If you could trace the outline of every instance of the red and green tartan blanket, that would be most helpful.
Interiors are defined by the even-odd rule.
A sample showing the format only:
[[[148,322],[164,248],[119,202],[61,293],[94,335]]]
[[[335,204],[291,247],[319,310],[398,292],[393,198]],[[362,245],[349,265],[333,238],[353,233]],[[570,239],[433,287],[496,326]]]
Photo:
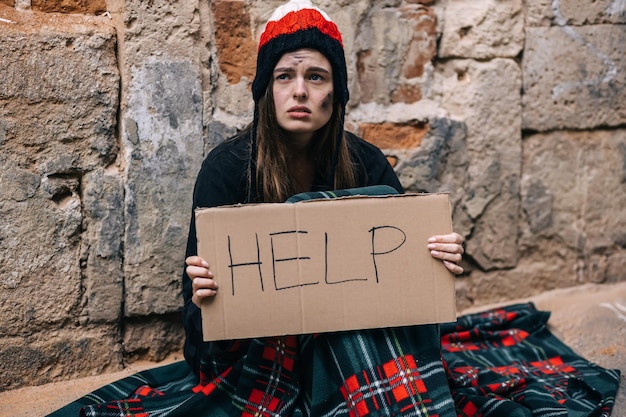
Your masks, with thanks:
[[[580,357],[552,334],[547,327],[549,313],[536,310],[532,303],[515,305],[460,317],[456,323],[256,339],[226,343],[213,343],[210,350],[203,355],[200,376],[196,376],[184,361],[141,372],[103,387],[54,412],[49,416],[134,417],[196,416],[219,417],[239,416],[254,417],[398,416],[437,417],[608,417],[613,407],[620,379],[620,371],[604,369]],[[306,193],[293,196],[287,202],[361,194],[368,195],[397,193],[392,187],[377,186],[358,189]]]
[[[582,358],[552,334],[547,327],[549,312],[538,311],[531,302],[461,316],[456,323],[363,331],[256,339],[233,343],[225,349],[206,354],[200,379],[195,376],[184,361],[144,371],[105,386],[54,412],[50,416],[218,416],[468,416],[503,417],[610,416],[620,380],[620,370],[605,369]]]

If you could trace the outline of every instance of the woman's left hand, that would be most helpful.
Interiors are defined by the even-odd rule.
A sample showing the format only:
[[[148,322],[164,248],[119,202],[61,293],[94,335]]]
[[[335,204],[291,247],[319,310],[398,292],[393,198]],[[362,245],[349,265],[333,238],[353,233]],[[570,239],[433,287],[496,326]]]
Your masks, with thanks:
[[[464,253],[464,249],[462,245],[465,239],[460,235],[456,233],[451,233],[444,235],[437,235],[433,236],[428,239],[428,248],[431,254],[434,258],[443,260],[444,265],[453,273],[457,275],[463,273],[463,268],[458,265],[460,262]]]

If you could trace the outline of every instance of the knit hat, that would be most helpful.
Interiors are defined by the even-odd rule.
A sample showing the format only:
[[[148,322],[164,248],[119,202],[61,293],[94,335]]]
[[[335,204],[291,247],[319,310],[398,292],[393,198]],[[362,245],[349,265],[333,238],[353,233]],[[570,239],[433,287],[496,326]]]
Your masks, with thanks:
[[[326,13],[311,4],[311,0],[290,0],[289,2],[277,8],[268,21],[260,39],[258,50],[256,75],[252,85],[253,100],[257,103],[264,94],[268,86],[275,67],[282,55],[288,52],[303,48],[310,48],[321,52],[329,61],[332,67],[334,84],[334,97],[345,107],[349,98],[346,63],[341,35],[336,25],[330,19]]]

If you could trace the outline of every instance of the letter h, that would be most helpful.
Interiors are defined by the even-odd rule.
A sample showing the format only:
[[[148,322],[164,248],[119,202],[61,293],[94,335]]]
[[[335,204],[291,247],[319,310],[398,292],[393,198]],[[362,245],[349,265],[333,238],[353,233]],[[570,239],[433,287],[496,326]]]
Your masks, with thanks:
[[[261,287],[261,291],[264,291],[263,277],[262,276],[260,248],[258,234],[255,233],[257,254],[257,262],[252,262],[233,264],[233,257],[231,245],[231,238],[229,234],[228,239],[228,249],[230,261],[229,267],[231,272],[232,295],[235,296],[234,272],[234,268],[237,267],[250,266],[257,265],[259,276],[260,283]]]

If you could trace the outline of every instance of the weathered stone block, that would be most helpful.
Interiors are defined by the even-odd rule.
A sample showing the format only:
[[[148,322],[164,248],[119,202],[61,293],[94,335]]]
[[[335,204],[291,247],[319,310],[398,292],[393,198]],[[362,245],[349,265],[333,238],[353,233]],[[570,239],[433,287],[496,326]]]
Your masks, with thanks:
[[[123,300],[124,280],[122,267],[123,257],[123,247],[122,242],[124,231],[124,195],[122,179],[117,171],[109,172],[100,169],[87,174],[83,180],[83,199],[85,218],[83,223],[82,246],[83,279],[84,295],[86,302],[84,314],[90,322],[114,322],[120,318],[122,310]]]
[[[622,0],[597,0],[590,2],[586,0],[526,0],[527,14],[527,24],[530,26],[549,26],[553,24],[561,26],[567,25],[576,26],[592,24],[613,23],[626,23],[626,3]]]
[[[134,67],[140,67],[147,61],[161,60],[168,61],[168,57],[186,60],[199,59],[199,48],[211,47],[208,39],[203,39],[200,30],[200,23],[199,2],[194,1],[174,2],[167,0],[126,0],[107,3],[118,3],[120,16],[123,26],[117,27],[124,39],[123,48],[120,53],[124,58],[124,65],[121,69],[124,77],[131,79],[130,69]]]
[[[444,118],[435,118],[419,130],[426,130],[418,145],[411,148],[401,149],[389,149],[384,147],[386,153],[394,157],[397,161],[395,167],[403,187],[408,190],[419,192],[449,192],[453,213],[454,230],[465,236],[469,235],[472,225],[464,222],[463,209],[463,202],[466,197],[465,192],[468,186],[468,179],[467,172],[469,164],[467,145],[466,127],[464,123]]]
[[[80,197],[77,192],[78,181],[65,178],[54,178],[47,181],[64,183],[53,187],[60,192],[48,195],[40,177],[10,161],[10,154],[0,157],[0,189],[11,191],[0,203],[0,215],[3,221],[0,227],[0,251],[2,258],[0,265],[0,333],[4,336],[14,336],[35,333],[47,328],[51,325],[62,323],[72,317],[81,300],[80,285],[79,247],[82,218]]]
[[[119,333],[115,327],[101,326],[97,328],[68,328],[61,330],[55,330],[51,329],[38,335],[15,338],[0,337],[0,374],[4,375],[0,381],[0,391],[14,389],[19,387],[40,385],[49,382],[100,374],[104,372],[114,372],[122,369],[122,358],[120,346],[117,342],[119,338]]]
[[[119,17],[123,22],[124,43],[120,54],[124,56],[122,73],[125,77],[125,94],[120,113],[121,126],[120,133],[125,159],[124,173],[125,189],[124,214],[125,229],[124,246],[124,316],[159,314],[180,310],[182,303],[180,289],[188,226],[192,212],[191,207],[193,184],[203,158],[202,73],[200,58],[209,40],[202,37],[198,2],[185,2],[125,0]]]
[[[459,198],[461,190],[466,186],[465,180],[468,161],[467,157],[465,128],[464,124],[447,119],[435,119],[426,124],[415,128],[421,137],[419,143],[414,146],[403,148],[383,146],[385,152],[398,158],[397,168],[399,177],[404,187],[412,191],[429,192],[438,192],[447,191],[453,194],[452,198]],[[397,133],[403,135],[404,127],[400,127]],[[363,136],[370,141],[374,141],[367,133]],[[385,132],[393,138],[393,132]]]
[[[626,163],[626,155],[620,150],[626,144],[626,130],[621,130],[588,132],[555,132],[547,134],[537,134],[525,139],[522,186],[522,194],[524,221],[521,225],[520,244],[524,257],[537,263],[550,259],[557,260],[567,253],[571,263],[557,273],[567,276],[571,283],[616,281],[616,266],[623,262],[626,231],[626,213],[623,209],[626,203],[625,183],[621,175]],[[549,278],[558,281],[557,275]]]
[[[115,134],[118,99],[119,76],[116,64],[115,32],[99,18],[82,18],[78,16],[58,16],[53,18],[41,13],[28,13],[5,9],[7,18],[16,23],[3,25],[0,34],[0,60],[2,67],[0,74],[0,128],[13,151],[12,159],[25,167],[37,165],[36,171],[42,175],[65,174],[87,171],[115,160],[117,149]]]
[[[608,257],[607,262],[607,266],[605,278],[606,278],[606,282],[612,283],[624,281],[625,277],[624,271],[626,271],[626,247],[623,245],[621,245],[622,250],[618,252],[612,254]]]
[[[436,56],[437,19],[433,9],[424,6],[414,5],[406,5],[399,8],[390,7],[373,9],[366,19],[359,27],[359,34],[356,41],[357,70],[358,84],[353,92],[356,100],[365,103],[372,102],[387,104],[400,102],[411,103],[422,99],[424,89],[428,89],[432,71],[432,59]]]
[[[439,57],[444,58],[463,58],[486,59],[502,57],[503,58],[514,58],[522,51],[524,44],[524,15],[522,7],[522,0],[499,1],[495,0],[468,1],[458,0],[450,0],[445,3],[443,30],[441,37]]]
[[[193,185],[203,157],[202,72],[201,49],[211,47],[200,27],[200,11],[198,2],[185,2],[128,0],[119,14],[123,24],[124,43],[120,54],[124,56],[122,72],[125,77],[125,97],[120,116],[122,123],[120,131],[121,141],[126,157],[124,170],[125,200],[124,270],[125,283],[124,314],[128,316],[158,314],[180,310],[182,303],[180,295],[180,281],[190,218]]]
[[[467,241],[468,254],[485,270],[515,266],[518,258],[516,239],[519,204],[519,185],[521,157],[521,106],[519,92],[521,85],[521,72],[515,61],[506,59],[495,59],[487,62],[478,62],[471,60],[455,60],[447,62],[439,68],[443,86],[442,106],[450,113],[450,118],[464,122],[467,127],[467,148],[469,160],[468,174],[468,185],[464,192],[462,213],[457,213],[463,224],[471,224],[474,232]]]
[[[124,142],[129,156],[126,166],[125,224],[126,222],[124,267],[125,283],[125,315],[135,315],[161,314],[179,310],[181,306],[180,285],[191,207],[193,185],[203,157],[202,108],[198,68],[193,67],[189,61],[161,60],[137,66],[133,70],[128,95],[128,110],[125,114]]]
[[[572,251],[567,251],[556,257],[551,254],[544,255],[542,259],[530,260],[522,257],[516,268],[490,271],[473,270],[469,276],[462,278],[463,284],[461,292],[457,294],[457,305],[466,307],[473,305],[483,305],[495,303],[505,303],[511,300],[518,300],[537,295],[549,290],[574,286],[581,283],[574,273],[576,262],[576,256]]]
[[[52,18],[38,13],[21,13],[8,10],[6,16],[13,22],[0,32],[0,62],[4,63],[0,76],[0,138],[3,148],[0,179],[6,198],[1,202],[3,222],[0,243],[3,259],[0,269],[4,287],[1,326],[7,335],[40,331],[51,323],[62,323],[74,314],[81,299],[79,253],[83,215],[80,188],[82,173],[115,160],[116,147],[115,130],[119,79],[115,59],[115,33],[97,18],[61,17]]]
[[[523,62],[524,81],[523,86],[523,128],[538,131],[567,128],[572,129],[586,129],[605,126],[618,126],[626,123],[626,102],[623,98],[626,94],[626,61],[625,57],[626,33],[620,26],[597,25],[584,27],[570,27],[528,28],[526,33],[527,39]]]
[[[163,316],[153,316],[134,319],[128,318],[124,320],[123,351],[124,357],[130,362],[139,360],[162,361],[170,352],[181,352],[182,350],[185,336],[181,321],[180,313]]]

